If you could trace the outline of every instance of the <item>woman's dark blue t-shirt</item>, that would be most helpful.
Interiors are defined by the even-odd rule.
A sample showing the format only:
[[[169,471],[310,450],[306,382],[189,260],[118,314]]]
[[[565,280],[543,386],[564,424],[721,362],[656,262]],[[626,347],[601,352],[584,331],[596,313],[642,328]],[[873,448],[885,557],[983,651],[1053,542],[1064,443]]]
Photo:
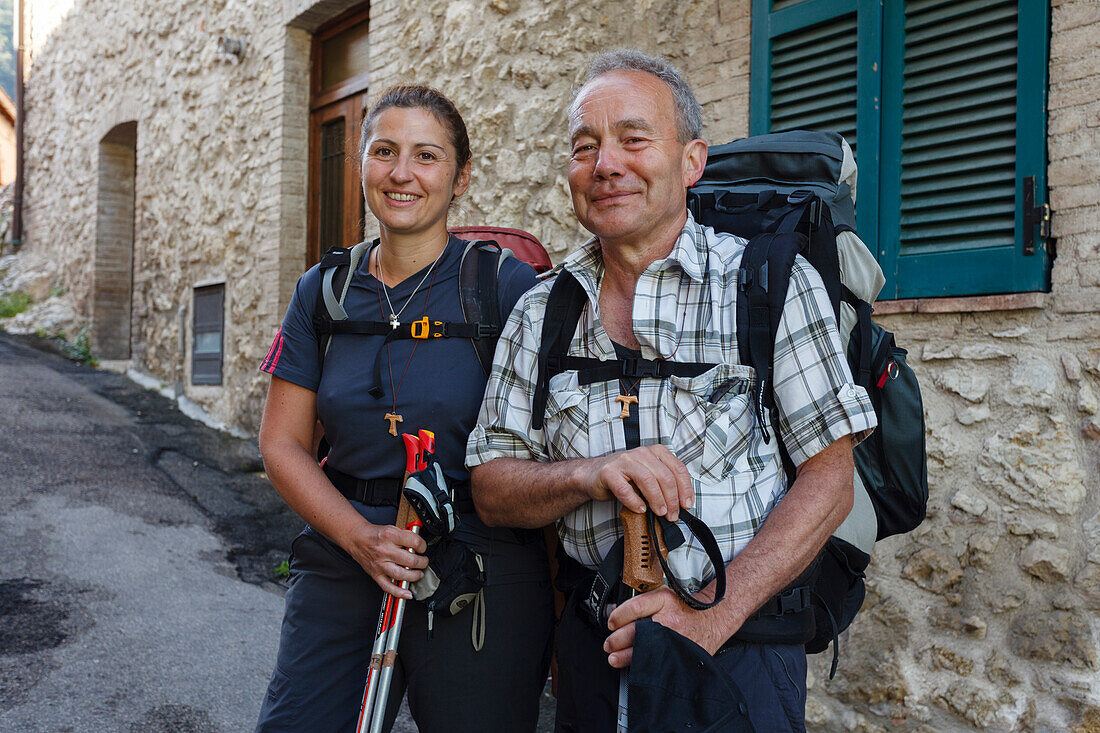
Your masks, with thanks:
[[[317,393],[317,412],[331,448],[328,461],[333,468],[362,479],[403,477],[406,453],[399,433],[428,429],[436,434],[436,458],[451,481],[465,485],[469,477],[464,464],[466,441],[475,424],[487,378],[469,338],[399,339],[384,347],[384,335],[334,335],[322,365],[313,319],[321,277],[317,265],[300,277],[280,331],[260,369]],[[434,269],[410,299],[426,268],[389,290],[389,297],[403,324],[427,316],[433,321],[465,322],[459,296],[459,269],[466,242],[452,236]],[[353,275],[343,304],[350,320],[388,321],[390,310],[379,282],[369,271],[369,256],[365,255]],[[537,280],[532,267],[511,257],[501,263],[497,289],[503,321],[519,299]],[[375,358],[381,348],[381,397],[368,394]],[[389,434],[390,423],[383,417],[392,411],[402,416],[396,437]]]

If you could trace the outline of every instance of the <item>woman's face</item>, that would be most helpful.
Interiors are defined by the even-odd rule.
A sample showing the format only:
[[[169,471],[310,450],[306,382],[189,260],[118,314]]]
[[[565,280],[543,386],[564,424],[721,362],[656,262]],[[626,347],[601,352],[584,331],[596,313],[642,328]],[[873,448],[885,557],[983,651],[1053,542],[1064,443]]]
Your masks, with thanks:
[[[366,203],[384,230],[396,234],[416,234],[438,228],[445,231],[448,208],[452,198],[463,194],[469,183],[469,163],[458,170],[456,152],[446,128],[430,111],[419,108],[389,108],[378,115],[367,142],[362,167],[362,180]]]

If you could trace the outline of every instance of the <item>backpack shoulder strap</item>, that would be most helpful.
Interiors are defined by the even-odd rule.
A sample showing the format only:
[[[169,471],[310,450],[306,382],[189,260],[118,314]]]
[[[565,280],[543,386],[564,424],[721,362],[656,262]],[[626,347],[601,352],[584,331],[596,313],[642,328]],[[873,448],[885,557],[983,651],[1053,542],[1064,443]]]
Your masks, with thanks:
[[[500,268],[505,260],[512,255],[511,250],[504,250],[494,241],[481,241],[475,240],[468,243],[464,251],[460,265],[459,282],[460,301],[464,318],[467,324],[479,324],[478,337],[471,339],[476,355],[486,375],[490,374],[496,344],[503,325],[503,315],[500,308],[498,281]]]
[[[373,243],[364,241],[349,248],[334,246],[327,250],[320,260],[321,284],[318,294],[314,320],[315,329],[320,322],[343,321],[348,319],[348,315],[343,305],[351,279],[350,274],[354,272],[362,258]],[[331,343],[332,332],[323,333],[317,330],[321,366]]]
[[[764,411],[775,406],[772,380],[775,338],[785,302],[791,270],[795,257],[807,241],[804,235],[792,233],[777,234],[765,233],[753,237],[748,243],[742,256],[736,300],[736,319],[739,357],[741,362],[754,368],[757,378],[757,388],[755,398],[760,424],[765,425]],[[768,432],[764,430],[765,441],[769,440]]]
[[[539,349],[536,385],[532,403],[532,428],[541,430],[549,392],[549,380],[562,369],[553,370],[552,362],[561,361],[554,358],[565,355],[577,327],[581,313],[588,300],[587,295],[581,285],[568,270],[562,269],[556,276],[547,300]]]

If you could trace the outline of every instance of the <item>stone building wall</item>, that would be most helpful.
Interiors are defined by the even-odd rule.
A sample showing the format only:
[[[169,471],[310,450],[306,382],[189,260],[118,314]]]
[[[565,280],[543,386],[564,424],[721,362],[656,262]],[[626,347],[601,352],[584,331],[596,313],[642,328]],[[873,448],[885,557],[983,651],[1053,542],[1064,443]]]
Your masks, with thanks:
[[[1100,608],[1100,257],[1100,72],[1094,59],[1100,14],[1092,0],[1054,0],[1050,70],[1048,177],[1057,249],[1051,294],[911,303],[880,319],[907,349],[923,388],[928,425],[930,519],[919,531],[876,547],[864,611],[841,643],[840,674],[829,682],[827,654],[812,660],[808,715],[813,731],[1100,730],[1096,634]],[[139,10],[121,0],[66,0],[49,35],[36,37],[27,91],[27,248],[58,260],[71,293],[88,316],[93,286],[90,263],[96,237],[96,151],[103,136],[123,121],[137,120],[133,363],[168,384],[183,383],[186,394],[225,423],[255,430],[267,378],[254,371],[280,319],[305,251],[309,33],[353,4],[344,0],[217,0],[199,5],[147,0]],[[470,0],[380,0],[371,6],[372,92],[399,81],[428,81],[453,97],[466,116],[474,150],[473,185],[454,222],[524,227],[540,236],[557,260],[586,237],[571,214],[566,181],[565,105],[589,54],[621,44],[668,56],[683,69],[703,102],[707,137],[717,143],[748,132],[749,2]],[[225,387],[189,387],[186,349],[180,352],[180,307],[189,305],[192,286],[225,281],[227,292]],[[248,39],[241,61],[216,50],[218,35]]]
[[[474,152],[472,186],[458,213],[460,223],[486,223],[524,228],[538,236],[556,260],[588,237],[572,215],[566,180],[567,145],[565,108],[591,54],[616,47],[631,47],[669,57],[696,86],[708,133],[723,141],[744,135],[748,127],[749,1],[740,0],[700,3],[653,0],[642,2],[569,0],[547,3],[536,0],[428,0],[417,3],[417,13],[408,13],[408,4],[386,0],[372,5],[372,86],[379,90],[392,83],[426,80],[454,98],[465,116]]]
[[[262,397],[253,373],[265,350],[256,328],[277,319],[277,308],[265,302],[265,286],[255,244],[273,240],[278,221],[258,204],[274,177],[268,153],[279,141],[260,90],[272,84],[273,64],[261,40],[266,14],[262,3],[219,0],[210,3],[124,2],[27,3],[32,52],[26,87],[26,250],[62,262],[65,285],[86,320],[93,316],[97,230],[97,173],[103,138],[123,123],[136,121],[135,218],[133,225],[131,362],[169,387],[183,384],[185,393],[226,425],[255,426]],[[226,283],[225,388],[191,386],[188,331],[192,287],[216,283]],[[219,35],[246,40],[242,59],[219,50]]]

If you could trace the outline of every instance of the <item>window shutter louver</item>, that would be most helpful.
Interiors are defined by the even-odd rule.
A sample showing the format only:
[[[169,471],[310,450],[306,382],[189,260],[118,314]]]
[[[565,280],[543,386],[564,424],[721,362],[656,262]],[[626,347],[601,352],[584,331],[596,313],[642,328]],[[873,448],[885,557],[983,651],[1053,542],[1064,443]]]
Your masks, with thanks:
[[[789,33],[772,40],[770,132],[778,132],[797,129],[839,131],[855,149],[856,143],[857,76],[857,37],[856,14],[853,13],[818,26]]]
[[[879,298],[931,297],[1049,290],[1050,250],[1040,235],[1046,192],[1046,66],[1049,56],[1050,0],[757,0],[753,3],[751,129],[753,134],[794,129],[837,129],[856,147],[858,129],[860,180],[857,214],[860,235],[876,252],[888,281]],[[1035,202],[1025,211],[1025,190]]]

